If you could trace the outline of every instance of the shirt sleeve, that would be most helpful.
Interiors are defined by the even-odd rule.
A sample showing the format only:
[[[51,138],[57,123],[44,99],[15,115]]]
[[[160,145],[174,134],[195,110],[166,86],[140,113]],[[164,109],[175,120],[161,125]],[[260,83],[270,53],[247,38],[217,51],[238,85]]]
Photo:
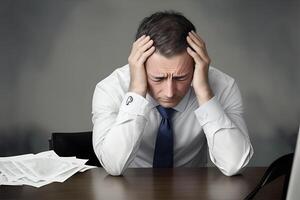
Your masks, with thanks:
[[[242,115],[243,111],[242,101],[240,92],[235,82],[234,82],[232,87],[226,91],[225,99],[221,104],[216,96],[215,96],[207,102],[200,106],[195,112],[197,118],[201,126],[202,126],[207,139],[210,157],[212,161],[225,175],[230,176],[238,173],[246,166],[253,154],[253,149],[248,135],[248,131]]]
[[[108,173],[112,175],[121,175],[131,162],[135,156],[140,144],[140,143],[145,126],[147,122],[147,115],[150,109],[149,102],[143,97],[135,93],[129,92],[120,100],[120,95],[114,94],[105,90],[101,86],[97,86],[94,93],[93,100],[93,107],[92,111],[93,117],[92,119],[93,123],[93,144],[94,150],[101,164]],[[122,103],[117,103],[118,101]]]

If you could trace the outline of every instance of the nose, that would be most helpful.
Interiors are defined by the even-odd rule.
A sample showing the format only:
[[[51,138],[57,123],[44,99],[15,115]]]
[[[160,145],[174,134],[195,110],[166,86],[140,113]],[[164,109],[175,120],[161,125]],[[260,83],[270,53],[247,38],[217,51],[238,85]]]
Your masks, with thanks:
[[[166,89],[165,87],[166,91],[166,97],[171,98],[173,97],[175,92],[174,90],[175,90],[174,86],[176,85],[174,84],[172,79],[168,79],[166,85]]]

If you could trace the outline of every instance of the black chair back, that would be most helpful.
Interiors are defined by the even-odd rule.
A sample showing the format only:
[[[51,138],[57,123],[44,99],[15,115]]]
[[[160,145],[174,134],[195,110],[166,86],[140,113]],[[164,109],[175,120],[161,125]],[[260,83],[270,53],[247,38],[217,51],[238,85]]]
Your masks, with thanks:
[[[50,150],[54,150],[57,155],[61,156],[75,156],[78,158],[84,159],[88,159],[88,162],[85,164],[101,167],[101,165],[99,161],[94,152],[92,142],[92,134],[91,130],[86,132],[82,132],[62,133],[57,133],[59,132],[52,133],[51,139],[49,141],[49,148]]]
[[[260,181],[251,193],[250,192],[244,200],[252,200],[261,188],[262,188],[269,183],[281,176],[285,176],[282,195],[280,199],[284,200],[287,198],[286,197],[289,181],[292,165],[293,163],[294,153],[292,153],[282,156],[274,161],[267,169]]]

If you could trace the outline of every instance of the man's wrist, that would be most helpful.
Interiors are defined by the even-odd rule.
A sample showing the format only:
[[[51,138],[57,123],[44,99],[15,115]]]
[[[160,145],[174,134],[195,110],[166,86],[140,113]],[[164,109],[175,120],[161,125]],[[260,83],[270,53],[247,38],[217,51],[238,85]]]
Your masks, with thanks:
[[[133,92],[141,96],[146,97],[147,90],[140,88],[130,86],[128,91],[131,92]]]
[[[208,86],[203,86],[205,87],[198,88],[197,91],[195,91],[199,105],[201,105],[208,101],[212,98],[214,97],[214,95],[210,87]]]

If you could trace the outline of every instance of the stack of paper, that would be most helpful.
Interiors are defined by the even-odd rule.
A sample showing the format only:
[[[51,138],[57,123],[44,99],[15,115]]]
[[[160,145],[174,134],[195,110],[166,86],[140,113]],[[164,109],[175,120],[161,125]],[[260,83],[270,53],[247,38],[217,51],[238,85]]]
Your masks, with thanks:
[[[40,187],[53,182],[63,182],[73,175],[77,172],[83,172],[89,169],[96,168],[95,166],[89,166],[84,164],[89,160],[82,159],[78,159],[75,157],[60,157],[53,151],[47,151],[37,154],[27,154],[18,156],[8,157],[0,157],[0,185],[28,185],[36,187]]]

